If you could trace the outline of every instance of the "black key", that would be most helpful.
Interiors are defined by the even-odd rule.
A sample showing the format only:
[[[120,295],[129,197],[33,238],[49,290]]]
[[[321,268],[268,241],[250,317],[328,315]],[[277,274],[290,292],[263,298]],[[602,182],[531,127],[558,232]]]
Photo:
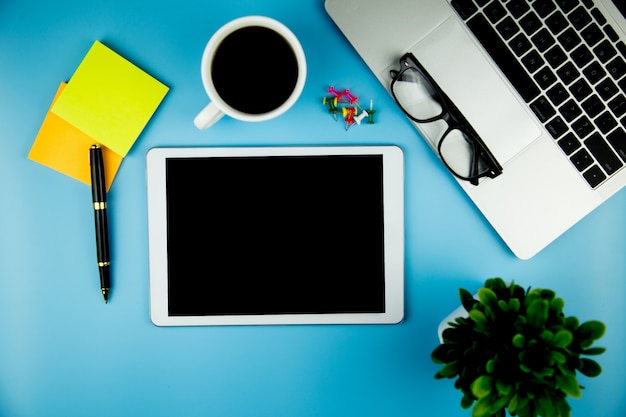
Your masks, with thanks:
[[[595,133],[583,142],[585,145],[595,158],[604,171],[609,175],[613,174],[618,169],[624,165],[615,154],[600,134]]]
[[[536,50],[532,50],[526,55],[521,60],[524,65],[530,73],[533,73],[543,66],[545,62]]]
[[[599,185],[606,179],[606,175],[602,171],[596,164],[588,170],[583,174],[583,177],[592,188],[596,188]]]
[[[579,116],[583,112],[578,105],[574,100],[571,99],[566,102],[559,108],[559,112],[563,117],[566,121],[570,122]]]
[[[510,52],[505,44],[501,41],[496,32],[489,24],[483,16],[476,15],[468,22],[468,26],[495,62],[500,68],[524,100],[528,103],[539,94],[539,89],[523,68],[519,64],[514,55]]]
[[[607,136],[607,139],[613,148],[622,159],[622,160],[626,161],[626,132],[621,128],[616,130]]]
[[[591,47],[592,47],[602,40],[604,36],[603,32],[597,24],[593,23],[583,30],[581,33],[583,40]]]
[[[506,11],[499,1],[495,0],[488,5],[483,9],[483,11],[491,23],[494,24],[507,15]]]
[[[544,52],[553,45],[554,45],[555,41],[548,29],[544,28],[540,30],[530,38],[534,44],[540,52]]]
[[[557,106],[564,102],[568,97],[569,99],[569,94],[565,88],[562,84],[559,83],[546,92],[547,96],[554,105]]]
[[[596,47],[593,50],[595,54],[601,62],[606,63],[617,54],[616,50],[608,40],[605,40]]]
[[[478,6],[482,7],[486,5],[489,1],[490,0],[476,0],[476,2],[478,5]]]
[[[582,139],[590,134],[594,129],[594,128],[590,120],[586,116],[582,116],[572,124],[572,128],[578,137]]]
[[[561,34],[557,38],[559,42],[565,49],[565,50],[569,52],[582,42],[580,36],[572,28],[568,28]]]
[[[561,148],[567,155],[571,155],[573,152],[581,147],[580,141],[575,137],[573,133],[570,132],[557,142]]]
[[[465,20],[472,16],[478,9],[472,0],[451,0],[451,4],[455,9],[461,18]]]
[[[546,128],[550,134],[554,139],[557,139],[567,132],[569,128],[565,123],[562,118],[558,116],[546,123]]]
[[[547,88],[554,83],[557,79],[555,75],[550,68],[546,66],[536,73],[533,77],[542,90]]]
[[[545,20],[546,25],[551,31],[555,35],[559,33],[565,29],[569,24],[567,20],[562,13],[557,11],[558,12],[554,13]]]
[[[581,68],[593,60],[593,55],[585,45],[581,45],[571,52],[571,57],[574,62]]]
[[[542,23],[535,13],[531,12],[521,18],[519,22],[522,28],[526,34],[530,36],[542,27]]]
[[[626,57],[626,45],[623,41],[619,41],[616,45],[618,50],[622,55]]]
[[[623,78],[622,80],[618,82],[618,85],[622,91],[626,92],[626,78]]]
[[[579,0],[556,0],[557,5],[564,11],[562,12],[568,13],[575,7],[579,4]]]
[[[568,62],[560,68],[557,72],[557,74],[562,81],[567,85],[568,85],[578,78],[580,74],[577,68],[570,62]]]
[[[617,122],[610,113],[611,112],[606,111],[596,118],[594,121],[596,125],[601,132],[601,133],[605,134],[609,132],[617,126]]]
[[[519,34],[509,42],[509,45],[515,54],[519,57],[525,54],[532,46],[532,45],[526,36],[522,34]]]
[[[552,0],[537,0],[533,3],[533,7],[535,10],[539,15],[539,16],[543,18],[547,16],[553,11],[557,8]]]
[[[570,159],[574,166],[581,172],[587,168],[593,163],[593,159],[589,153],[585,149],[581,149],[573,155]]]
[[[616,116],[616,117],[620,117],[626,113],[626,98],[625,96],[620,94],[609,102],[608,105],[611,110]]]
[[[591,14],[598,23],[602,26],[606,24],[608,22],[607,21],[603,14],[596,8],[595,8],[591,10]]]
[[[496,28],[501,35],[505,40],[508,40],[520,31],[519,27],[516,23],[512,18],[508,16],[498,24]]]
[[[608,63],[606,68],[613,79],[617,80],[621,78],[626,72],[626,62],[622,58],[618,56]],[[624,81],[623,79],[620,83],[620,87]],[[622,87],[621,88],[626,91],[626,88]]]
[[[552,68],[558,68],[562,63],[566,61],[567,56],[560,46],[555,45],[546,52],[544,56],[546,60]]]
[[[607,77],[595,87],[596,91],[600,96],[605,101],[609,99],[619,92],[619,89],[615,83],[611,79]]]
[[[591,84],[594,84],[601,80],[606,74],[606,72],[599,63],[593,62],[583,70],[583,73],[587,79]]]
[[[514,18],[518,18],[527,12],[530,8],[528,4],[527,0],[512,0],[505,5]]]
[[[554,108],[550,103],[544,96],[541,96],[530,104],[531,109],[543,124],[556,114],[556,110]]]
[[[580,79],[570,86],[570,91],[573,96],[579,101],[583,100],[586,97],[592,92],[592,89],[584,79]]]
[[[604,25],[604,30],[607,35],[611,41],[616,42],[619,40],[619,36],[616,31],[615,31],[611,25],[606,25],[605,27]]]
[[[582,107],[589,117],[593,118],[602,112],[605,108],[604,103],[595,95],[593,95],[587,99],[582,103]]]
[[[588,12],[587,12],[583,6],[580,6],[577,8],[568,15],[568,17],[575,29],[580,30],[592,21],[592,19]]]

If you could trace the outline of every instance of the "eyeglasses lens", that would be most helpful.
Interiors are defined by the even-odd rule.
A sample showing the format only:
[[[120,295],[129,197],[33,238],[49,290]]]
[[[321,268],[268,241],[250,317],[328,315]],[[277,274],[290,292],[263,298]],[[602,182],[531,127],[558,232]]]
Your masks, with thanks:
[[[439,153],[446,166],[461,178],[475,178],[488,172],[489,168],[476,148],[475,142],[463,130],[441,126],[438,123],[444,123],[445,109],[441,103],[440,97],[427,78],[417,68],[409,67],[396,78],[392,85],[392,91],[399,105],[416,121],[422,124],[423,132],[429,136],[435,136],[427,138],[439,149]]]
[[[427,120],[442,115],[443,108],[437,99],[437,94],[427,79],[416,68],[407,68],[393,84],[392,88],[397,101],[406,112],[415,119],[419,121]]]
[[[451,129],[441,140],[439,146],[439,152],[442,159],[446,164],[454,173],[463,178],[474,178],[482,175],[489,171],[489,167],[485,162],[480,152],[476,147],[475,142],[468,138],[466,134],[460,130],[456,129]]]

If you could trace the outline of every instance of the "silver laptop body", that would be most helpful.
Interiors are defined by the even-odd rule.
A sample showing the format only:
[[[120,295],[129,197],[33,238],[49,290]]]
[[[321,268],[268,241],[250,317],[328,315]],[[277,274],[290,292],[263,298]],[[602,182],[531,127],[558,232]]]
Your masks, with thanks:
[[[565,113],[564,103],[553,104],[555,111],[553,124],[539,118],[551,118],[529,104],[548,93],[531,98],[524,97],[504,74],[464,20],[467,14],[483,14],[500,29],[513,17],[519,26],[529,25],[533,13],[543,28],[549,23],[553,38],[558,38],[564,18],[589,27],[581,44],[595,42],[591,38],[592,24],[611,36],[609,41],[617,51],[617,68],[626,58],[623,44],[626,39],[626,21],[612,0],[549,0],[546,7],[545,0],[478,0],[474,10],[467,10],[468,2],[453,7],[448,0],[326,0],[325,7],[329,15],[388,91],[391,80],[390,70],[399,69],[399,58],[409,51],[414,55],[468,120],[503,168],[502,174],[494,178],[482,178],[477,186],[458,179],[460,185],[513,252],[521,260],[532,257],[626,184],[626,145],[596,145],[589,141],[595,152],[611,150],[609,162],[573,162],[573,152],[560,140],[564,134],[553,129],[577,129],[572,137],[579,139],[579,150],[584,148],[588,137],[607,139],[613,132],[625,128],[626,118],[619,102],[626,91],[626,75],[607,74],[604,80],[587,81],[596,96],[606,83],[620,85],[617,95],[603,101],[604,109],[618,125],[612,127],[587,115],[598,111],[585,108],[577,118]],[[432,147],[436,148],[436,138],[432,140],[422,124],[413,123]],[[564,63],[551,62],[543,64],[556,74]],[[576,80],[554,81],[569,92]],[[590,120],[592,132],[580,132],[584,116]],[[592,21],[585,23],[578,15],[586,10]],[[612,136],[617,143],[623,136],[619,131]],[[569,61],[574,52],[565,50],[565,57]],[[523,26],[520,33],[528,30],[532,39],[535,33]],[[539,79],[538,70],[529,77]],[[512,38],[503,39],[504,44],[513,42]],[[596,165],[593,170],[580,164]],[[514,54],[520,63],[525,57]],[[593,53],[597,47],[588,45]],[[579,79],[588,75],[580,72]]]

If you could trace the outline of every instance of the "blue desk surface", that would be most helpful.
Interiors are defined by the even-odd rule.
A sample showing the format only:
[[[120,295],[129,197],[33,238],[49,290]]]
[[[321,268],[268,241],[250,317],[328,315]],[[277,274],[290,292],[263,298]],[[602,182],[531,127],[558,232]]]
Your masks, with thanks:
[[[437,344],[436,326],[456,305],[459,286],[475,291],[487,277],[500,276],[527,286],[552,288],[566,300],[565,314],[604,321],[609,329],[598,345],[609,348],[599,359],[605,370],[599,378],[583,379],[583,398],[570,401],[575,416],[625,416],[626,276],[626,192],[622,191],[531,260],[523,261],[514,257],[462,192],[325,13],[322,0],[293,1],[202,1],[108,0],[51,2],[7,0],[0,2],[0,416],[326,416],[471,416],[459,407],[460,395],[449,381],[434,381],[430,353]],[[149,320],[145,154],[154,146],[268,145],[307,145],[397,144],[406,152],[406,319],[397,325],[157,328]],[[105,306],[98,288],[90,188],[27,159],[27,155],[60,81],[67,81],[95,39],[104,42],[172,88],[123,163],[109,194],[114,279],[111,302]],[[208,102],[199,75],[200,59],[207,40],[219,26],[236,17],[252,14],[266,15],[284,22],[300,38],[308,60],[308,80],[300,100],[290,111],[273,121],[251,124],[226,118],[205,132],[195,129],[192,118]],[[327,114],[321,102],[328,86],[348,88],[363,99],[372,99],[378,112],[376,125],[355,127],[347,132]]]

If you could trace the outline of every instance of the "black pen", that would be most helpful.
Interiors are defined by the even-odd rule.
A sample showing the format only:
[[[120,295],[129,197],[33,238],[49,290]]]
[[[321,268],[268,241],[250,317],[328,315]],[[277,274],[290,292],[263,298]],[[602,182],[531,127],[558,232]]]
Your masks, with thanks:
[[[99,145],[95,144],[90,147],[90,158],[91,174],[92,192],[95,220],[95,231],[97,251],[97,260],[99,269],[101,288],[102,293],[105,303],[108,303],[110,287],[110,263],[108,233],[106,193],[106,188],[102,150]]]

